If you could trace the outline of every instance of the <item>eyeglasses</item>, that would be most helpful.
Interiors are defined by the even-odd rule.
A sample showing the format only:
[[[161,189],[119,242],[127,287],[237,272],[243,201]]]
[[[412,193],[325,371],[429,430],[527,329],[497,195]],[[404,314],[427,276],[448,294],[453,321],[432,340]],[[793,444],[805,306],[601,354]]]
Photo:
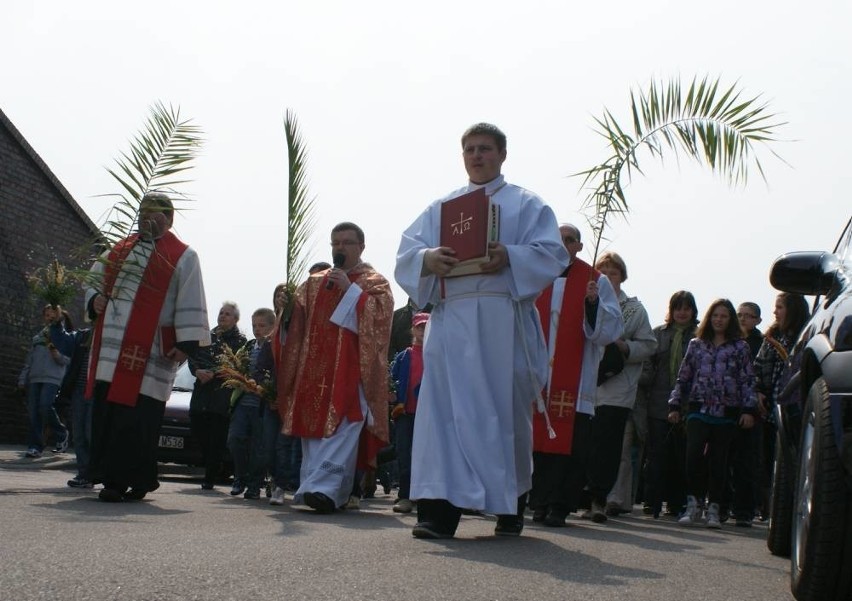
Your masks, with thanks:
[[[331,247],[342,246],[348,246],[357,245],[360,243],[357,241],[348,240],[345,240],[341,241],[332,241],[330,244]]]
[[[744,318],[754,319],[758,319],[759,318],[755,315],[746,313],[737,313],[737,317],[741,319]]]

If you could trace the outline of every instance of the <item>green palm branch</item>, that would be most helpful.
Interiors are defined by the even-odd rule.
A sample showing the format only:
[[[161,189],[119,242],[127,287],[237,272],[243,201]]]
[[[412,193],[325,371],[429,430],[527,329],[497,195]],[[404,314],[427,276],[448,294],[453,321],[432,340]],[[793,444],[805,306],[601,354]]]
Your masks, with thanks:
[[[604,108],[603,117],[595,119],[597,125],[596,132],[605,138],[612,153],[603,163],[572,175],[584,177],[582,187],[591,189],[583,204],[595,239],[593,263],[597,258],[604,231],[611,219],[617,216],[627,217],[629,209],[622,181],[625,172],[629,181],[635,172],[642,173],[638,158],[639,151],[643,150],[662,161],[665,148],[677,155],[683,154],[709,167],[733,185],[745,185],[752,165],[766,181],[765,173],[756,152],[757,145],[766,146],[778,140],[777,129],[783,125],[758,97],[743,99],[743,92],[735,85],[722,89],[718,78],[710,82],[706,76],[703,80],[693,79],[685,93],[679,80],[666,83],[652,82],[646,91],[631,92],[632,132],[618,123],[610,111]],[[770,147],[771,154],[780,158]]]
[[[181,120],[180,109],[158,102],[150,108],[150,113],[143,127],[131,142],[129,150],[120,153],[120,157],[115,160],[115,167],[106,169],[121,186],[121,192],[99,195],[117,199],[104,220],[96,246],[109,249],[132,233],[138,224],[141,200],[147,192],[164,192],[171,198],[177,212],[181,201],[190,200],[186,195],[178,191],[177,187],[191,180],[185,179],[186,172],[191,169],[202,145],[201,130],[188,120]],[[99,275],[81,274],[88,284],[100,289],[102,283]]]
[[[315,226],[315,197],[309,196],[306,171],[307,151],[294,112],[287,109],[284,120],[284,126],[288,155],[288,171],[287,234],[286,271],[285,282],[291,299],[296,288],[307,270],[307,255],[305,251]],[[286,313],[289,315],[289,305]]]

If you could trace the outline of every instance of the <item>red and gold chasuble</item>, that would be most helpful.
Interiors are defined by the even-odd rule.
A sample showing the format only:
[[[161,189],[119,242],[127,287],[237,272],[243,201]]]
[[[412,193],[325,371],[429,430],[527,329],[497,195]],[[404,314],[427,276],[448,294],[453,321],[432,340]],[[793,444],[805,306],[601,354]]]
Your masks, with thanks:
[[[328,290],[322,287],[318,290],[308,325],[308,346],[305,366],[296,384],[292,434],[299,437],[320,438],[335,430],[343,417],[353,422],[364,419],[360,408],[358,385],[359,380],[358,341],[356,334],[331,322],[330,318],[344,294],[338,289]]]
[[[533,419],[534,451],[556,454],[568,455],[572,453],[573,436],[577,399],[579,391],[585,341],[583,322],[585,315],[584,299],[589,279],[598,277],[598,272],[585,262],[575,259],[570,266],[563,293],[563,297],[558,317],[556,344],[551,373],[549,393],[547,387],[543,392],[547,412],[556,437],[552,439],[548,436],[546,421],[541,413],[536,412]],[[547,345],[551,334],[550,322],[553,288],[551,284],[536,301]]]
[[[360,406],[359,383],[374,421],[365,425],[360,438],[358,461],[359,468],[374,467],[376,454],[388,441],[388,408],[389,396],[387,354],[393,310],[393,298],[388,282],[365,263],[350,269],[349,279],[363,290],[356,304],[358,334],[329,322],[343,295],[338,288],[326,289],[327,272],[313,275],[299,287],[285,342],[276,371],[278,375],[278,406],[284,433],[302,437],[322,438],[333,436],[344,416],[352,422],[365,420]]]
[[[106,401],[135,407],[159,322],[160,315],[174,270],[178,261],[188,247],[168,230],[163,236],[156,240],[133,300],[132,309],[126,325],[117,362]],[[116,280],[130,252],[138,239],[138,234],[134,234],[115,245],[108,255],[105,271],[102,294],[109,299],[112,295]],[[91,359],[85,395],[90,399],[93,394],[102,338],[103,320],[99,319],[95,328],[91,353]]]

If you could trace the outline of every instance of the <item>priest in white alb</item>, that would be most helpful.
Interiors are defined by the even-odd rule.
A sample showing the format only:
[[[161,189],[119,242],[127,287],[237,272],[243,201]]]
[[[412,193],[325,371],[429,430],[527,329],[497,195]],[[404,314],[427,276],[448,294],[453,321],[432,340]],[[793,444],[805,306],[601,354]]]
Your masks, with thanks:
[[[171,232],[174,210],[172,202],[166,194],[151,191],[140,201],[139,232],[119,242],[96,262],[91,271],[100,285],[88,291],[86,300],[89,316],[95,319],[86,398],[93,398],[92,437],[90,472],[93,483],[104,483],[98,498],[107,502],[138,500],[159,487],[157,468],[157,447],[162,419],[178,366],[201,347],[211,344],[199,255]]]
[[[413,444],[411,500],[417,500],[418,520],[412,534],[419,538],[449,538],[455,535],[462,509],[479,510],[499,516],[494,534],[517,537],[522,531],[526,494],[531,486],[532,458],[532,409],[547,378],[547,355],[534,299],[567,267],[569,257],[561,241],[553,212],[537,195],[505,181],[500,170],[506,158],[506,137],[496,126],[480,123],[469,128],[462,137],[463,158],[470,184],[434,202],[404,231],[398,252],[395,279],[417,306],[434,305],[423,347],[424,365]],[[499,241],[490,243],[489,259],[480,274],[443,278],[458,261],[451,246],[440,244],[441,203],[482,187],[493,204],[499,206]]]

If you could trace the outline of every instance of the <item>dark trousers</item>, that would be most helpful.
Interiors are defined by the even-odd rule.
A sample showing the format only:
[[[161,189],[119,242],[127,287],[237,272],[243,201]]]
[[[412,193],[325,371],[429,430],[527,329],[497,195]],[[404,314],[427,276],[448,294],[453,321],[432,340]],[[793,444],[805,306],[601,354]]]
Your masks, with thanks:
[[[415,414],[404,414],[396,417],[394,427],[396,455],[398,467],[399,479],[399,499],[408,499],[410,494],[411,469],[412,459],[412,449],[414,430]]]
[[[591,441],[588,457],[586,472],[589,494],[592,502],[602,505],[606,505],[606,498],[617,478],[621,458],[625,426],[631,410],[625,407],[603,405],[595,407],[595,415],[591,421]]]
[[[734,423],[718,424],[710,424],[696,418],[687,420],[687,452],[686,456],[688,492],[701,502],[709,491],[709,503],[720,503],[723,497],[726,482],[728,453],[736,428]]]
[[[670,425],[666,419],[648,418],[648,437],[645,458],[645,500],[655,513],[660,513],[663,500],[667,502],[669,510],[679,512],[686,502],[686,451],[685,430],[682,424]]]
[[[263,431],[263,408],[258,406],[247,406],[239,401],[233,411],[229,425],[227,442],[233,462],[235,483],[239,482],[253,492],[259,491],[262,482],[265,476],[265,471]]]
[[[445,499],[419,499],[417,502],[418,522],[430,522],[445,534],[454,535],[458,526],[462,513],[462,509],[455,506]],[[526,506],[527,494],[525,493],[518,498],[517,512],[515,515],[522,520]]]
[[[566,514],[578,510],[581,492],[586,480],[587,457],[590,444],[591,426],[591,416],[578,413],[575,417],[571,455],[566,455],[538,452],[533,453],[532,489],[529,496],[529,504],[533,509],[552,510]]]
[[[229,423],[229,416],[208,412],[191,412],[190,417],[192,434],[198,441],[201,449],[205,472],[204,481],[211,483],[215,483],[221,474],[223,457],[227,442]]]
[[[755,426],[749,429],[735,427],[728,455],[728,482],[725,487],[721,503],[732,510],[736,518],[750,520],[754,517],[760,488],[759,461],[761,445],[761,422],[756,421]]]
[[[103,483],[104,487],[124,493],[128,488],[146,492],[156,490],[159,486],[157,471],[157,453],[160,429],[165,408],[165,403],[144,395],[138,395],[135,407],[106,401],[109,384],[105,382],[96,382],[92,411],[92,439],[89,469],[90,479],[95,483]]]

